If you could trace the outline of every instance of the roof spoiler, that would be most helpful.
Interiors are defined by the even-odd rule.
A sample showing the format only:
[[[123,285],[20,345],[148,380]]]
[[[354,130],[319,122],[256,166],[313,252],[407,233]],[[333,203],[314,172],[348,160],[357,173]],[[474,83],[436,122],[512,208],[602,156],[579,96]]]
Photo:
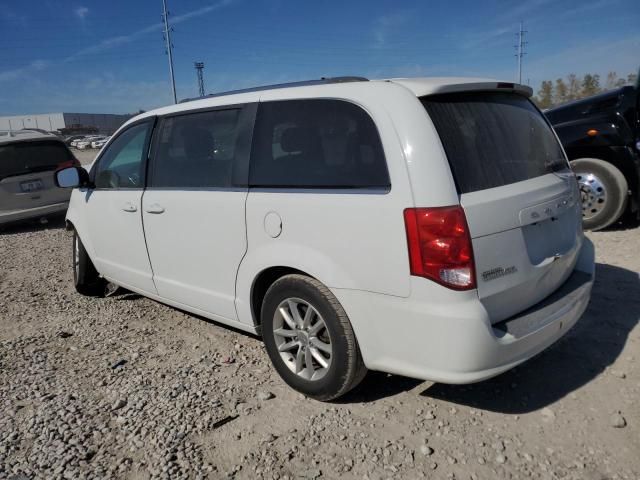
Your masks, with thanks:
[[[444,85],[436,89],[432,94],[461,92],[476,91],[506,91],[519,94],[530,98],[533,94],[532,88],[527,85],[509,82],[486,81],[488,82],[461,83],[457,84]]]

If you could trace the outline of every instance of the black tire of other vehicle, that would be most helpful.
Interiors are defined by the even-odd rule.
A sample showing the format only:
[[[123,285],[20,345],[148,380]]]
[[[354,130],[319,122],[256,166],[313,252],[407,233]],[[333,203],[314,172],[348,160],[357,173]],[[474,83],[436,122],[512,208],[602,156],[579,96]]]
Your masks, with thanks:
[[[602,160],[590,158],[584,158],[571,161],[571,167],[577,176],[581,175],[594,174],[600,181],[603,185],[606,191],[606,200],[602,209],[592,217],[583,219],[583,227],[587,230],[597,231],[606,228],[618,220],[624,212],[628,201],[628,184],[623,174],[613,165]]]
[[[352,327],[346,313],[336,298],[325,285],[315,279],[299,274],[291,274],[282,277],[274,282],[267,291],[261,309],[262,333],[267,352],[277,372],[289,386],[309,397],[322,401],[330,401],[343,395],[358,385],[367,373]],[[285,300],[292,297],[303,300],[313,306],[322,317],[331,340],[332,350],[331,363],[326,374],[318,380],[308,380],[294,373],[285,363],[278,350],[273,330],[274,316],[279,305]]]
[[[106,282],[99,275],[87,253],[85,248],[80,238],[74,229],[73,241],[72,262],[74,277],[74,284],[78,293],[87,296],[103,296],[105,291]]]

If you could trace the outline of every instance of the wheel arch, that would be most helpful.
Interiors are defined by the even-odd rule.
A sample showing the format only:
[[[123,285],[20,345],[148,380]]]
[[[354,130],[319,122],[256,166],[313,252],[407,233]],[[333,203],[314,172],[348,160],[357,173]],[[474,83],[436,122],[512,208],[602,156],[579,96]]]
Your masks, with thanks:
[[[65,221],[65,228],[70,231],[74,231],[78,234],[89,257],[95,265],[95,250],[91,240],[91,236],[85,227],[83,227],[82,215],[74,208],[69,208]]]
[[[280,265],[265,268],[256,275],[251,285],[250,302],[251,314],[254,326],[260,330],[261,324],[260,311],[267,291],[273,283],[284,276],[291,274],[297,274],[306,276],[318,280],[312,275],[299,269],[288,266]]]

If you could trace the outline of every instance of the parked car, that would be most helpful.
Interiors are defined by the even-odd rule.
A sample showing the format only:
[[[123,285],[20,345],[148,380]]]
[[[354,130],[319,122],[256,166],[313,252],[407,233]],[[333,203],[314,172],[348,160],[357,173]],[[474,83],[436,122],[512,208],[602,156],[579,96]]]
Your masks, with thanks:
[[[381,81],[344,77],[221,94],[144,113],[127,122],[98,156],[89,173],[79,168],[64,168],[56,174],[59,186],[74,188],[66,220],[73,231],[74,286],[81,294],[102,295],[107,281],[162,302],[253,333],[261,333],[274,368],[291,387],[311,397],[325,401],[341,396],[359,383],[368,369],[448,383],[469,383],[495,376],[529,359],[556,341],[574,325],[587,306],[594,277],[594,246],[582,235],[578,186],[563,151],[548,122],[530,100],[530,87],[487,80],[463,79],[401,79]]]
[[[640,87],[636,85],[623,87],[554,108],[545,112],[563,144],[571,165],[577,176],[581,191],[583,220],[585,228],[593,230],[600,230],[614,223],[626,212],[640,216]]]
[[[72,142],[76,142],[85,138],[87,136],[83,135],[71,135],[65,137],[64,140],[67,145],[72,146]]]
[[[91,148],[91,143],[92,143],[97,140],[99,140],[103,138],[105,138],[100,135],[91,135],[90,137],[86,137],[81,140],[77,143],[76,144],[76,148],[79,150],[83,150],[87,148]]]
[[[81,140],[76,143],[76,148],[80,150],[91,148],[91,143],[97,138],[95,137],[88,137],[86,138]]]
[[[91,142],[91,148],[98,149],[98,148],[102,148],[108,141],[111,137],[110,136],[108,137],[102,137]]]
[[[70,144],[71,147],[77,147],[77,144],[80,142],[84,141],[84,140],[89,137],[85,135],[81,136],[79,136],[79,137],[71,141]]]
[[[66,165],[80,165],[61,139],[54,135],[27,130],[9,131],[0,133],[0,225],[31,218],[45,217],[49,215],[63,213],[67,209],[70,193],[55,187],[54,172],[58,167]]]

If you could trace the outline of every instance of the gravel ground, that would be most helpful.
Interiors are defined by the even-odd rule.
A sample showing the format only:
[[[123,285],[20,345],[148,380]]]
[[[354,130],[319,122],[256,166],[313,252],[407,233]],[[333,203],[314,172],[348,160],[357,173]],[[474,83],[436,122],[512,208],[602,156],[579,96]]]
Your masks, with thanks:
[[[45,226],[24,225],[0,233],[0,478],[101,478],[145,479],[150,478],[343,478],[552,479],[640,479],[640,366],[640,278],[640,229],[623,229],[590,235],[597,247],[597,280],[588,312],[575,328],[552,348],[523,365],[490,381],[468,386],[448,386],[371,372],[361,386],[338,403],[325,404],[309,400],[287,388],[273,371],[259,339],[124,291],[105,299],[88,299],[74,293],[70,263],[71,236],[57,220]]]
[[[80,162],[81,164],[86,165],[90,164],[94,159],[100,150],[96,149],[88,149],[80,150],[73,148],[71,150],[75,156]]]

